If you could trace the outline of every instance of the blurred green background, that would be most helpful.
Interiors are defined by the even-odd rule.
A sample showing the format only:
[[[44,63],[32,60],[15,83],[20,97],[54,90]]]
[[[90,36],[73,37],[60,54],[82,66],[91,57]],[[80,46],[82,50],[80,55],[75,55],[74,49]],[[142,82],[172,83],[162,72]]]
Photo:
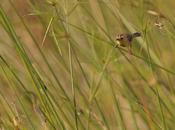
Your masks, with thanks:
[[[175,130],[175,64],[175,1],[173,0],[1,0],[0,7],[0,107],[0,129],[5,130],[41,130],[103,130]],[[135,32],[141,32],[142,36],[133,40],[132,45],[132,50],[133,54],[129,54],[127,49],[119,46],[115,48],[117,42],[115,39],[118,34],[125,33],[133,33]]]

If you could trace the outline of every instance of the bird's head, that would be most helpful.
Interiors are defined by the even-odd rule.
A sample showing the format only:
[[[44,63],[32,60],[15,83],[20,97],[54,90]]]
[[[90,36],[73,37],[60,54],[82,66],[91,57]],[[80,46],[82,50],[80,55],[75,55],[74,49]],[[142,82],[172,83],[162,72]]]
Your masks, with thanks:
[[[124,34],[120,34],[116,36],[116,40],[119,41],[123,40],[124,38]]]

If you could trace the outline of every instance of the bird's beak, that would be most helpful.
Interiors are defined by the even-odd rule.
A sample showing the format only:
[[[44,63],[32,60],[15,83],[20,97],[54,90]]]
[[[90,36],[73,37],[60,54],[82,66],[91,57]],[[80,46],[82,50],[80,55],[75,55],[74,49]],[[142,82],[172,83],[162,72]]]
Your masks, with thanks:
[[[116,40],[120,40],[121,39],[118,35],[116,38]]]

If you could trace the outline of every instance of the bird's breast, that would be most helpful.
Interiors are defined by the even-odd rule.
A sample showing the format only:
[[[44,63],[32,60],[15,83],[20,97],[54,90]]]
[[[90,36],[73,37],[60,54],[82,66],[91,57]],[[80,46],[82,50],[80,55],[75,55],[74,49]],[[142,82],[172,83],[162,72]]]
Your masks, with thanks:
[[[129,46],[130,43],[129,42],[125,40],[120,40],[122,41],[118,41],[120,42],[120,46],[125,47]]]

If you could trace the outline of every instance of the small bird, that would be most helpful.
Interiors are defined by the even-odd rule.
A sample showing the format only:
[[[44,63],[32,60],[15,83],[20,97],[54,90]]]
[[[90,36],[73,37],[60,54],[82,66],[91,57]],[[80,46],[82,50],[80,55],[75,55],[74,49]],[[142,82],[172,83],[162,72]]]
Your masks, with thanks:
[[[130,54],[132,54],[132,49],[131,51],[132,43],[133,38],[138,37],[142,36],[141,35],[141,33],[139,32],[134,32],[136,33],[128,34],[121,34],[117,35],[116,40],[119,41],[119,46],[126,47],[127,47]]]

